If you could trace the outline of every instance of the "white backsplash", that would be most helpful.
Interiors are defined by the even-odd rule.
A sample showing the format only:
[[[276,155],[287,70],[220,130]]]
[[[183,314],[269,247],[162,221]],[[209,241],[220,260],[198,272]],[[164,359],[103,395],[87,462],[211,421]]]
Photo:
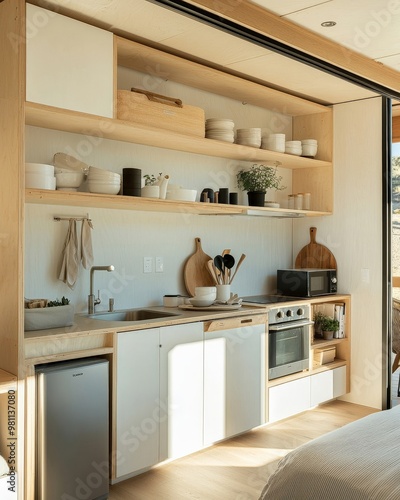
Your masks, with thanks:
[[[115,297],[115,309],[156,305],[161,305],[163,294],[186,294],[183,279],[184,262],[195,250],[194,238],[200,237],[204,251],[213,257],[228,247],[237,260],[243,252],[247,256],[236,276],[231,290],[241,295],[255,294],[274,291],[276,268],[289,266],[292,261],[292,222],[288,220],[215,216],[206,216],[135,212],[122,210],[90,209],[89,213],[94,225],[92,236],[95,265],[114,265],[115,272],[96,272],[94,279],[95,290],[100,289],[102,303],[95,310],[108,309],[108,297]],[[46,298],[53,299],[65,296],[71,299],[79,313],[86,311],[89,288],[89,271],[81,266],[76,284],[73,290],[58,279],[62,251],[68,227],[68,221],[54,222],[53,215],[76,216],[86,215],[86,209],[36,205],[27,205],[26,212],[25,296],[29,298]],[[164,272],[144,274],[143,269],[143,257],[162,256],[164,261]],[[77,222],[78,236],[80,236],[80,222]]]

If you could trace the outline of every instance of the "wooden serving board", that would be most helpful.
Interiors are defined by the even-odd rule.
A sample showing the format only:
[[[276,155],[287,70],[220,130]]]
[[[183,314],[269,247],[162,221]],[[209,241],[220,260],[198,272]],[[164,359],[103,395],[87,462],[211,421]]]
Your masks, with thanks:
[[[302,248],[295,260],[295,268],[305,268],[328,269],[337,269],[337,265],[336,260],[332,252],[325,246],[316,242],[316,237],[317,227],[310,227],[310,243]]]
[[[187,291],[192,297],[195,296],[195,288],[199,286],[216,286],[208,270],[207,262],[212,258],[202,250],[200,238],[198,236],[195,240],[196,250],[187,260],[184,267],[184,281]]]
[[[181,309],[188,310],[206,310],[221,311],[236,310],[241,308],[241,304],[223,305],[217,305],[205,306],[201,307],[199,306],[195,306],[187,304],[188,305],[183,305],[177,306]]]

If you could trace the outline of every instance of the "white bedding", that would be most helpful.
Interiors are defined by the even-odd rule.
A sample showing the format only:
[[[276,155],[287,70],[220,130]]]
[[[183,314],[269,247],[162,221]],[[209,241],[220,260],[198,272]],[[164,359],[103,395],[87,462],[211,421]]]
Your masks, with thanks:
[[[390,410],[375,413],[327,434],[301,446],[288,454],[280,461],[277,469],[269,479],[260,496],[260,500],[400,500],[400,405]]]

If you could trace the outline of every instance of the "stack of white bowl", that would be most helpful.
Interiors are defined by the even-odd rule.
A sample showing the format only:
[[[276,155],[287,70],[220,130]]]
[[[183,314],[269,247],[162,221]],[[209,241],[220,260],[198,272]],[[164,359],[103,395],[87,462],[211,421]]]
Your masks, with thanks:
[[[300,156],[302,153],[302,145],[301,141],[286,141],[285,144],[285,153],[296,155]]]
[[[233,120],[229,119],[210,118],[206,120],[205,127],[205,137],[226,142],[234,143],[234,124]]]
[[[268,134],[270,135],[262,136],[261,148],[273,151],[284,153],[285,151],[285,134]]]
[[[242,145],[258,148],[260,148],[261,144],[261,128],[250,128],[248,129],[238,129],[237,132],[236,143]]]
[[[80,186],[84,180],[85,176],[84,170],[80,167],[67,166],[59,167],[55,166],[54,169],[55,170],[56,186],[57,190],[68,191],[77,191]]]
[[[52,165],[36,163],[25,163],[25,188],[31,188],[53,190],[56,188],[56,180],[54,176],[54,166]]]
[[[118,194],[121,188],[121,175],[113,172],[90,166],[89,168],[88,183],[89,190],[91,193],[108,194]]]
[[[317,140],[313,139],[306,139],[301,141],[302,147],[302,156],[314,158],[317,154],[318,144]]]
[[[191,304],[196,307],[206,307],[212,305],[216,299],[216,287],[195,287],[195,296],[189,300]]]

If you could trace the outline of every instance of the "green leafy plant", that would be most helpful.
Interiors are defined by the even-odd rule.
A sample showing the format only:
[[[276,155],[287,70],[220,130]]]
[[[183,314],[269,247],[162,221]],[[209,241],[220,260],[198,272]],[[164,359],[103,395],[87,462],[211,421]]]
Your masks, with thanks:
[[[147,186],[154,185],[154,184],[157,180],[155,176],[152,173],[151,175],[147,174],[145,176],[144,174],[145,184]]]
[[[61,300],[61,301],[57,299],[53,301],[49,301],[47,304],[47,307],[55,307],[60,306],[69,305],[70,301],[70,300],[63,296]]]
[[[320,322],[320,326],[322,331],[333,332],[337,331],[339,328],[339,321],[336,319],[326,315],[322,315],[322,316],[319,321]]]
[[[277,175],[277,170],[278,169],[261,164],[252,164],[254,165],[247,170],[242,169],[237,174],[237,187],[243,191],[252,192],[256,191],[265,192],[269,189],[281,190],[286,188],[285,186],[281,186],[282,177]]]

